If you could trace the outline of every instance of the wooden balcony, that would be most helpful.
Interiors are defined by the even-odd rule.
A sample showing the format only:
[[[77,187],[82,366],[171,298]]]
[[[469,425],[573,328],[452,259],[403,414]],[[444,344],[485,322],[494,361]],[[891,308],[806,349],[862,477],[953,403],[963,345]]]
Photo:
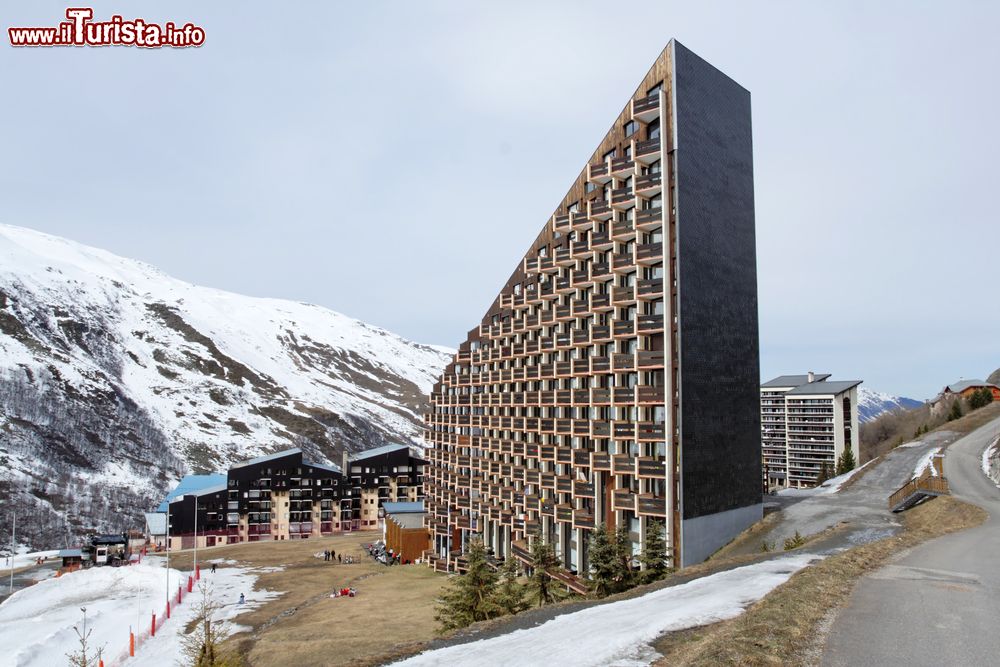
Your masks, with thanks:
[[[640,315],[638,319],[638,331],[641,333],[653,333],[663,331],[664,327],[664,318],[662,314],[653,314],[649,315]]]
[[[573,526],[576,528],[580,528],[591,529],[595,527],[595,520],[593,514],[588,510],[582,509],[574,510],[573,517]]]
[[[588,181],[602,184],[608,182],[611,178],[611,174],[608,162],[603,162],[589,165]]]
[[[611,218],[613,212],[608,201],[601,199],[595,199],[590,201],[590,207],[589,216],[594,219],[599,220],[606,220]]]
[[[635,180],[635,188],[636,192],[647,196],[655,194],[661,190],[661,176],[660,172],[638,175]]]
[[[636,213],[636,224],[639,228],[644,229],[648,226],[654,226],[661,225],[663,221],[663,212],[661,207],[642,209]]]
[[[647,123],[655,118],[659,117],[659,92],[647,97],[632,101],[632,117]]]
[[[657,457],[637,457],[638,476],[644,478],[662,478],[666,476],[665,460]]]
[[[613,175],[622,176],[635,172],[635,163],[631,158],[625,157],[612,159],[610,168]]]
[[[650,516],[666,516],[667,512],[665,497],[657,497],[651,494],[639,494],[637,497],[637,506],[636,510],[638,514]]]
[[[637,498],[635,494],[628,490],[615,490],[613,493],[613,509],[618,510],[636,511],[636,502]]]
[[[635,475],[636,461],[635,457],[625,454],[619,454],[612,457],[613,468],[612,470],[613,474],[617,475],[621,474],[626,475]]]
[[[629,285],[625,286],[617,286],[613,288],[613,302],[617,305],[625,305],[633,303],[636,301],[636,287],[633,285]]]
[[[637,262],[641,264],[653,264],[663,262],[663,245],[659,242],[654,243],[649,243],[637,245]]]
[[[611,459],[610,454],[603,452],[591,452],[591,467],[596,471],[611,471]]]
[[[663,293],[663,278],[653,279],[640,280],[637,285],[637,295],[641,298],[654,298],[661,297]]]
[[[573,521],[573,509],[571,505],[567,504],[561,504],[557,506],[555,516],[556,520],[561,522],[570,523]]]
[[[635,144],[634,153],[636,160],[647,164],[653,162],[660,158],[660,137],[655,138],[643,141],[637,141]]]
[[[641,441],[654,442],[663,441],[665,437],[665,431],[663,423],[653,422],[639,422],[637,425],[637,439]]]

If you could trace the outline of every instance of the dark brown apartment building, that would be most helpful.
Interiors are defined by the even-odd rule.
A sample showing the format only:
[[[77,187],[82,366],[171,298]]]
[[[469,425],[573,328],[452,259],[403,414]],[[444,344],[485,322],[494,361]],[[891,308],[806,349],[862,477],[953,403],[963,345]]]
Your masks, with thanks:
[[[750,93],[676,41],[671,41],[650,69],[476,328],[472,329],[434,388],[424,436],[428,442],[425,490],[432,547],[428,554],[435,567],[453,569],[470,537],[479,534],[500,557],[515,553],[538,533],[553,544],[566,569],[586,574],[588,533],[598,523],[627,526],[637,552],[651,521],[664,522],[676,566],[699,562],[762,516],[758,338]]]

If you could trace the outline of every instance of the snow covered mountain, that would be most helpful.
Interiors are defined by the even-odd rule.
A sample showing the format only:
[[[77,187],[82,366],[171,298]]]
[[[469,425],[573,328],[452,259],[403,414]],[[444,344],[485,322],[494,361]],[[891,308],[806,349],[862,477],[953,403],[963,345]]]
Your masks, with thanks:
[[[185,283],[142,263],[24,228],[0,225],[0,500],[0,534],[8,534],[11,511],[17,510],[19,531],[34,548],[61,546],[90,530],[115,530],[130,526],[182,473],[223,469],[230,463],[296,445],[318,460],[339,462],[341,453],[398,441],[418,445],[426,394],[452,354],[448,349],[413,343],[388,332],[318,306],[273,299],[253,298]]]
[[[861,423],[872,421],[882,413],[899,409],[910,409],[921,406],[923,402],[914,399],[892,395],[872,390],[861,386],[858,393],[858,401],[859,419]]]

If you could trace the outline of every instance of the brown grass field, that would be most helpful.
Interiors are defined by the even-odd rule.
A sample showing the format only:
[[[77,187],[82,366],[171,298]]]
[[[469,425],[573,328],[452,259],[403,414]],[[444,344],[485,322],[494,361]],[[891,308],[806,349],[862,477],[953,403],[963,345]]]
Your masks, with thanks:
[[[405,652],[435,636],[435,600],[448,578],[422,565],[385,567],[369,558],[360,545],[379,538],[376,532],[360,532],[349,535],[305,540],[243,544],[200,550],[198,556],[200,564],[217,559],[235,560],[240,566],[259,567],[282,566],[282,571],[260,573],[257,588],[285,593],[236,619],[237,625],[250,627],[251,631],[237,634],[230,639],[244,656],[248,667],[354,665],[377,664],[381,658]],[[327,562],[313,555],[326,549],[353,555],[358,562],[350,565]],[[171,553],[170,566],[185,569],[192,567],[192,552]],[[330,599],[332,590],[351,586],[357,589],[358,597]],[[253,591],[247,591],[247,597],[253,600]]]

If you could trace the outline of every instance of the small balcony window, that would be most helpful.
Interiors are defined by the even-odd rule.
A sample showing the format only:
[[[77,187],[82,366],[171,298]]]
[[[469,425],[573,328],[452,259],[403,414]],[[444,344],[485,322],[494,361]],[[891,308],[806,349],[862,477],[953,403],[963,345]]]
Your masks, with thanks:
[[[625,124],[624,129],[624,134],[626,138],[631,136],[636,133],[638,129],[638,125],[636,121],[630,120]]]
[[[660,122],[659,117],[651,121],[647,127],[647,140],[658,139],[660,136]]]

